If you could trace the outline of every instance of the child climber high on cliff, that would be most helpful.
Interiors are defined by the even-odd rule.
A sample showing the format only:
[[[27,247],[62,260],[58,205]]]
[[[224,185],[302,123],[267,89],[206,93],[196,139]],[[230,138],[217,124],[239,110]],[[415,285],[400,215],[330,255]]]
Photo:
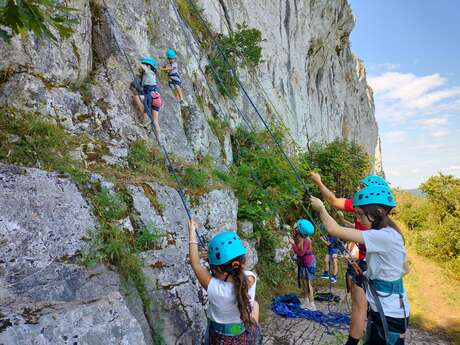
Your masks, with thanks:
[[[139,94],[132,97],[139,111],[144,117],[144,122],[147,122],[147,115],[151,116],[150,121],[151,119],[159,139],[160,137],[159,113],[161,105],[161,97],[157,89],[157,79],[156,74],[158,66],[157,62],[153,58],[144,57],[138,66],[138,69],[141,74],[141,89],[137,90]]]
[[[165,54],[168,61],[166,65],[161,67],[160,70],[168,73],[168,84],[171,89],[175,92],[175,96],[178,102],[180,102],[181,106],[187,107],[188,105],[183,97],[182,88],[181,89],[182,82],[178,70],[178,65],[176,60],[177,56],[176,52],[172,49],[168,49]]]

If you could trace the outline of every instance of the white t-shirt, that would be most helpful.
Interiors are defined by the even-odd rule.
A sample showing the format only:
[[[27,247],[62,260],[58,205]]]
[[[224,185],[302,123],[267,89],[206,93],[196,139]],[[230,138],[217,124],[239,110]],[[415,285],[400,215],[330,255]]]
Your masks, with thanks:
[[[368,268],[365,274],[369,279],[379,279],[389,281],[394,281],[399,279],[405,274],[404,264],[406,260],[406,252],[402,236],[395,230],[389,227],[378,230],[371,229],[367,231],[363,231],[362,234],[367,251],[366,260]],[[396,318],[404,318],[404,311],[401,307],[398,294],[392,294],[387,297],[380,297],[381,304],[385,315]],[[367,297],[372,310],[378,312],[373,298],[369,291],[366,291]],[[406,293],[404,293],[403,298],[405,309],[405,316],[408,317],[410,309]],[[386,296],[388,294],[380,293]]]
[[[208,286],[207,291],[209,303],[208,312],[208,317],[213,321],[224,324],[237,323],[241,323],[240,314],[237,304],[236,297],[234,291],[234,284],[231,282],[226,282],[216,278],[212,278]],[[247,276],[251,276],[255,278],[253,285],[249,288],[248,293],[251,306],[255,300],[256,284],[257,276],[252,271],[243,271]]]

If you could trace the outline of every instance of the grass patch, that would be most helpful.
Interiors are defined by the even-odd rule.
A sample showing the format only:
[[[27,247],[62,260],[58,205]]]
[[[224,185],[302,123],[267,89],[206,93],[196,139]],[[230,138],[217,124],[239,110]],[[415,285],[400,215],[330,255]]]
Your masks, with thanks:
[[[97,187],[93,186],[96,190],[91,191],[86,195],[91,201],[93,206],[93,210],[98,220],[99,224],[98,228],[91,232],[87,239],[88,245],[88,249],[83,252],[80,263],[87,266],[91,266],[97,263],[116,266],[121,277],[126,291],[130,291],[129,287],[135,287],[143,303],[145,310],[149,312],[152,310],[152,304],[149,298],[146,286],[146,278],[143,272],[143,263],[137,254],[142,251],[159,248],[160,244],[161,236],[152,224],[142,227],[133,233],[122,231],[117,225],[117,220],[122,218],[127,215],[128,206],[125,200],[124,191],[118,192],[104,188],[97,190]]]
[[[69,174],[77,183],[82,183],[86,181],[86,175],[79,163],[72,160],[69,156],[69,151],[75,149],[85,142],[85,138],[70,135],[59,125],[48,120],[37,114],[31,113],[19,113],[2,110],[0,113],[0,161],[8,164],[12,164],[30,167],[36,167],[50,171],[58,171]]]
[[[230,128],[229,124],[227,121],[223,121],[219,119],[210,117],[212,118],[208,118],[208,123],[211,129],[214,134],[218,139],[221,146],[222,149],[224,145],[225,136],[227,132]]]
[[[109,219],[116,220],[121,219],[127,216],[127,205],[124,201],[122,197],[118,194],[108,189],[103,187],[92,199],[94,207],[99,214],[105,219]]]
[[[201,19],[203,11],[194,0],[177,0],[176,2],[178,10],[181,16],[186,23],[193,32],[195,36],[199,39],[202,45],[209,41],[209,33],[205,23]]]
[[[410,263],[410,272],[404,279],[407,292],[411,308],[411,324],[434,333],[445,335],[453,344],[460,345],[460,289],[459,280],[452,276],[449,272],[443,265],[417,254],[415,245],[408,245],[408,252]]]

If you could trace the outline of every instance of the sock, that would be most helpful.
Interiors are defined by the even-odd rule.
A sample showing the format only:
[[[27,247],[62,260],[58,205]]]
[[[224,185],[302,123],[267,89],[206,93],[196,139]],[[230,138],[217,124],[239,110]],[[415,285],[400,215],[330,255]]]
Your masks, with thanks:
[[[359,339],[353,338],[350,334],[347,341],[345,344],[346,345],[358,345],[359,341]]]

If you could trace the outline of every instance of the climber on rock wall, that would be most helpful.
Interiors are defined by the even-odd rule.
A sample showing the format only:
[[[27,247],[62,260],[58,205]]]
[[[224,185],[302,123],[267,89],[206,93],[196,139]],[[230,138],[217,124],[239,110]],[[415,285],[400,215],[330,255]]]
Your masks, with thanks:
[[[296,254],[296,258],[298,269],[298,284],[303,286],[304,296],[303,302],[301,306],[302,308],[316,311],[316,306],[314,302],[314,292],[312,284],[316,271],[316,259],[312,249],[312,242],[310,237],[314,232],[314,226],[307,219],[299,219],[293,227],[293,237],[289,240],[292,247],[292,251]]]
[[[321,200],[311,196],[312,206],[318,213],[329,234],[348,241],[352,241],[365,246],[367,253],[367,269],[362,278],[370,308],[367,314],[367,325],[364,345],[403,345],[409,318],[409,305],[403,285],[402,278],[407,272],[407,258],[403,235],[401,231],[388,215],[396,205],[395,197],[383,179],[372,183],[368,177],[364,182],[367,186],[359,190],[354,196],[352,203],[360,223],[369,230],[363,231],[342,227],[329,215]],[[354,340],[349,338],[347,344]],[[318,176],[314,176],[315,180],[318,181]],[[354,343],[358,344],[358,338]]]
[[[170,88],[174,91],[176,99],[182,106],[187,107],[188,105],[183,96],[182,89],[181,87],[182,83],[180,76],[178,72],[178,65],[176,59],[178,54],[172,49],[168,49],[165,54],[168,62],[165,66],[160,67],[160,70],[168,73],[168,84]]]
[[[255,273],[244,269],[245,265],[245,256],[247,251],[236,233],[229,231],[219,233],[212,238],[208,245],[208,260],[212,274],[200,264],[196,231],[198,225],[194,220],[190,220],[188,225],[189,231],[189,253],[191,266],[200,284],[207,291],[209,304],[208,311],[208,327],[205,336],[206,344],[211,345],[229,344],[242,345],[261,345],[262,341],[259,324],[259,306],[255,299],[257,277]]]
[[[351,293],[352,303],[351,322],[349,332],[349,337],[346,345],[357,345],[364,332],[367,309],[367,303],[363,283],[353,268],[349,263],[347,270],[347,290]],[[320,174],[312,172],[310,176],[312,180],[318,187],[324,199],[328,201],[330,205],[340,210],[351,213],[357,212],[353,205],[353,199],[339,198],[322,183]],[[370,185],[377,185],[388,186],[387,182],[379,176],[372,175],[364,178],[360,183],[360,188]],[[359,254],[358,264],[364,272],[367,268],[366,261],[366,248],[363,243],[358,243]],[[359,217],[355,217],[355,228],[361,231],[368,230],[361,222]]]
[[[143,58],[138,66],[138,69],[141,74],[141,81],[140,85],[135,85],[140,83],[133,82],[135,87],[138,94],[133,97],[134,102],[140,112],[143,116],[143,120],[147,125],[151,120],[158,136],[160,139],[159,113],[161,106],[161,97],[157,89],[157,77],[156,75],[158,67],[157,62],[153,59],[146,57]]]

